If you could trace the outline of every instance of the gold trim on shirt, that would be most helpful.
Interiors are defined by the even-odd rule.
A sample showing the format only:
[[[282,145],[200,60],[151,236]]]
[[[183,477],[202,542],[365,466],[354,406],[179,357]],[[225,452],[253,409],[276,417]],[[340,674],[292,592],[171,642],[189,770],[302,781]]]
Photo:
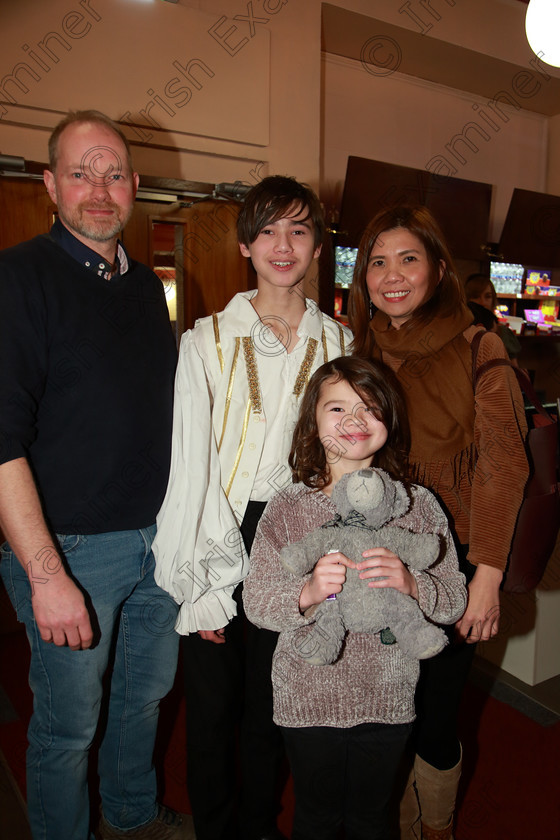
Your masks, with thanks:
[[[239,465],[245,443],[249,420],[252,412],[258,414],[262,412],[262,402],[260,385],[254,344],[251,336],[235,338],[235,348],[227,390],[221,436],[218,448],[219,452],[223,441],[231,402],[240,347],[240,342],[242,343],[246,369],[249,393],[239,444],[231,473],[225,489],[226,498],[228,497]],[[319,346],[319,340],[312,338],[308,338],[306,351],[297,375],[293,391],[294,395],[299,398],[307,384],[312,366]],[[224,363],[220,340],[218,320],[216,314],[213,314],[214,334],[220,366],[223,374]],[[324,326],[321,335],[321,341],[324,362],[328,362],[328,347]],[[344,332],[338,324],[341,354],[345,354]]]
[[[296,397],[300,397],[306,385],[309,378],[309,374],[315,357],[318,345],[318,340],[309,337],[306,352],[298,373],[294,387],[293,393]]]
[[[220,451],[223,441],[230,407],[237,364],[240,346],[240,337],[236,337],[235,342],[235,347],[227,390],[224,411],[222,430],[220,440],[218,446],[218,452]]]
[[[323,327],[321,336],[323,351],[323,362],[326,363],[328,362],[328,349],[326,337],[325,332]]]
[[[337,323],[339,334],[340,355],[345,357],[346,353],[345,344],[345,339],[344,332],[341,325]],[[323,362],[326,363],[329,361],[328,352],[328,345],[324,328],[323,326],[321,338],[323,350]]]
[[[225,494],[229,499],[229,495],[233,481],[239,465],[245,442],[249,420],[251,413],[251,406],[252,402],[250,397],[246,408],[242,431],[234,464],[232,470],[229,480],[225,489]]]
[[[250,399],[254,413],[261,413],[262,409],[260,385],[258,374],[258,369],[255,357],[253,341],[251,337],[243,337],[242,340],[245,359]]]
[[[220,366],[221,374],[224,370],[224,359],[222,350],[221,346],[218,315],[214,312],[212,315],[213,323],[214,335],[216,346],[217,353]]]
[[[344,332],[340,323],[337,323],[338,328],[339,332],[339,337],[341,353],[341,357],[346,355],[345,346],[345,339]]]

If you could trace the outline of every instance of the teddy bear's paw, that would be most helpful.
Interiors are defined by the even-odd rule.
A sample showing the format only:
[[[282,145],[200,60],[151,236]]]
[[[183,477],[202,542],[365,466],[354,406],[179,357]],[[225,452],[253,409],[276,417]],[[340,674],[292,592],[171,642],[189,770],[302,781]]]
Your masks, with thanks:
[[[308,572],[313,567],[314,563],[308,560],[302,540],[298,543],[295,543],[284,547],[280,553],[280,559],[285,569],[293,575],[300,576]]]
[[[445,636],[444,639],[436,643],[435,642],[433,646],[425,648],[423,652],[418,656],[418,659],[428,659],[433,657],[440,653],[444,648],[447,644],[447,639]]]
[[[316,635],[312,635],[308,638],[306,646],[299,648],[298,652],[300,656],[308,665],[321,666],[332,664],[338,658],[341,648],[341,641],[334,644],[325,644],[321,637]]]
[[[327,605],[322,605],[316,610],[317,621],[306,633],[298,634],[294,637],[293,645],[299,656],[307,663],[313,665],[325,665],[332,664],[339,656],[346,631],[339,612],[337,602]]]
[[[433,625],[429,625],[416,633],[413,641],[405,646],[399,641],[401,649],[404,653],[417,659],[428,659],[436,655],[441,652],[448,642],[447,636],[443,630]]]
[[[305,659],[305,660],[308,665],[319,666],[323,666],[331,664],[335,661],[336,657],[334,659],[326,658],[323,656],[315,655]]]
[[[410,547],[407,547],[407,552],[403,560],[409,567],[419,571],[425,570],[434,564],[438,558],[441,545],[439,535],[427,533],[425,534],[411,534]]]
[[[447,637],[444,632],[438,627],[429,627],[430,631],[435,629],[436,633],[426,633],[427,638],[421,652],[418,653],[418,659],[431,659],[432,656],[435,656],[443,650],[447,643]],[[422,640],[418,639],[419,643]]]

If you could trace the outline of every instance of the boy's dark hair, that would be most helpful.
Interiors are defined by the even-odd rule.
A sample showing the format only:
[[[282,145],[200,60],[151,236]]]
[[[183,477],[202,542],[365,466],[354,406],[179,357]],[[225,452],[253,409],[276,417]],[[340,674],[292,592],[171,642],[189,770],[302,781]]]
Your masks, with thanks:
[[[305,220],[309,219],[313,222],[315,247],[321,246],[325,232],[325,224],[323,212],[318,197],[308,185],[298,182],[292,177],[275,175],[266,177],[251,189],[245,198],[237,223],[238,241],[248,247],[256,239],[260,232],[267,224],[271,224],[282,218],[294,216],[306,210],[307,214]]]
[[[58,123],[51,134],[48,142],[49,162],[49,169],[54,175],[58,159],[58,146],[60,137],[63,131],[69,126],[76,123],[81,124],[94,124],[103,126],[110,130],[120,138],[126,150],[129,172],[133,171],[131,156],[130,145],[119,124],[100,111],[94,110],[81,110],[77,111],[69,111],[67,115]]]
[[[465,301],[464,290],[456,271],[442,231],[431,212],[424,206],[397,206],[380,210],[369,223],[360,241],[348,303],[348,312],[350,327],[354,334],[353,352],[367,358],[371,356],[375,342],[374,334],[370,328],[371,315],[369,294],[366,279],[370,254],[379,236],[383,233],[401,228],[415,235],[424,246],[434,277],[440,268],[442,260],[445,264],[444,272],[432,295],[414,311],[407,325],[426,323],[436,316],[444,317],[454,313]]]
[[[330,470],[324,446],[319,436],[316,415],[317,406],[323,384],[330,380],[338,381],[344,380],[355,390],[358,396],[368,407],[373,408],[376,416],[386,426],[388,434],[387,442],[374,456],[373,465],[382,468],[397,480],[406,481],[407,461],[410,444],[410,434],[405,399],[399,383],[391,369],[382,363],[350,356],[337,358],[324,364],[315,371],[308,384],[301,405],[298,419],[294,432],[289,461],[294,482],[303,482],[306,486],[316,489],[322,489],[330,483]]]

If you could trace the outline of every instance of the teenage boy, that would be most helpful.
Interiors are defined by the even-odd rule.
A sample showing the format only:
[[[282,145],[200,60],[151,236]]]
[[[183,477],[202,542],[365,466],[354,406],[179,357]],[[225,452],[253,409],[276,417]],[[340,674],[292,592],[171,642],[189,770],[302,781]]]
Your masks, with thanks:
[[[187,745],[188,783],[197,840],[258,840],[281,837],[276,826],[278,767],[283,755],[279,731],[272,722],[271,660],[278,635],[252,626],[244,619],[241,600],[242,582],[248,571],[247,558],[259,519],[270,496],[291,481],[287,460],[299,404],[310,374],[325,361],[345,354],[352,338],[348,330],[324,314],[302,292],[303,279],[314,258],[318,258],[325,229],[320,203],[311,189],[291,178],[271,175],[249,191],[237,222],[240,253],[251,259],[257,275],[257,290],[237,294],[221,313],[202,319],[183,336],[176,382],[171,474],[165,500],[159,515],[155,547],[158,581],[181,605],[176,628],[184,636],[184,672],[187,707]],[[238,797],[236,762],[237,725],[240,718],[241,793]],[[240,830],[236,815],[238,798]]]

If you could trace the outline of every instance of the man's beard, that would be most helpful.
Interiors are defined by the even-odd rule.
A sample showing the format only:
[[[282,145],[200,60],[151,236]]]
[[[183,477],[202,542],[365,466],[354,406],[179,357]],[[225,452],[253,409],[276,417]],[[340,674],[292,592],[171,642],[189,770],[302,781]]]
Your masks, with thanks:
[[[72,230],[93,241],[100,242],[110,241],[119,235],[127,223],[132,213],[132,206],[127,211],[120,206],[110,202],[96,205],[86,201],[76,206],[71,212],[67,212],[65,207],[59,205],[59,214],[63,222]],[[113,210],[113,215],[105,217],[89,218],[84,211],[93,208],[101,210]]]

